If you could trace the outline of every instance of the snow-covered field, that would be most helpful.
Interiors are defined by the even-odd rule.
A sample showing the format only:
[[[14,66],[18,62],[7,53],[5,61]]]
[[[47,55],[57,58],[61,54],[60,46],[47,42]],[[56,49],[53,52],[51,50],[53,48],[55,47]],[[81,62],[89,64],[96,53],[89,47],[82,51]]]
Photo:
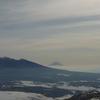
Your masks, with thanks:
[[[13,92],[9,91],[11,92],[5,91],[0,91],[0,100],[53,100],[55,99],[51,98],[45,96],[41,94],[32,93],[18,92]]]
[[[99,87],[98,89],[93,87],[87,86],[72,86],[71,87],[70,82],[60,81],[57,83],[44,83],[40,82],[28,81],[17,81],[16,85],[13,87],[20,87],[27,86],[40,87],[51,88],[55,86],[56,86],[56,88],[62,89],[73,90],[86,91],[92,90],[96,90],[100,91]],[[81,80],[79,81],[74,81],[77,82],[86,82],[88,81]]]
[[[42,94],[32,93],[21,92],[9,91],[0,91],[0,100],[63,100],[67,98],[70,98],[72,95],[69,94],[62,97],[57,98],[53,99],[54,98],[47,97]]]

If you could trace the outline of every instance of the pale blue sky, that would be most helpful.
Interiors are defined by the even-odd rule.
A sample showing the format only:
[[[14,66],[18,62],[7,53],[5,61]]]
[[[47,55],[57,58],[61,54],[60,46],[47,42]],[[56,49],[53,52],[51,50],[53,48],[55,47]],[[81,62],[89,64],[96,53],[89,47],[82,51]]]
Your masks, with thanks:
[[[100,1],[98,0],[0,0],[0,55],[1,57],[6,56],[17,59],[23,58],[39,63],[43,65],[48,65],[53,62],[57,61],[63,64],[68,67],[71,66],[80,66],[77,68],[78,67],[73,67],[73,69],[81,70],[82,69],[83,71],[83,65],[84,67],[85,65],[84,70],[87,70],[95,67],[100,65],[100,60],[99,62],[100,56]]]

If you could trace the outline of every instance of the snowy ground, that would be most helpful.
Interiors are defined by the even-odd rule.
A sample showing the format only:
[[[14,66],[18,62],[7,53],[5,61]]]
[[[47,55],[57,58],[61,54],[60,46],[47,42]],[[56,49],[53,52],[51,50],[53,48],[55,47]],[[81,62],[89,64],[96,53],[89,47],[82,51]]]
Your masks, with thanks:
[[[57,83],[44,83],[40,82],[28,81],[16,81],[16,85],[13,87],[22,87],[26,86],[39,87],[51,88],[55,86],[56,86],[56,88],[62,89],[73,90],[71,91],[75,90],[76,92],[76,90],[83,91],[96,90],[100,91],[100,89],[98,88],[96,88],[88,86],[72,86],[71,87],[70,82],[60,81]],[[79,81],[71,81],[74,82],[87,82],[89,81],[81,80]],[[95,82],[94,80],[93,82]],[[99,82],[99,81],[98,80],[98,82]]]
[[[49,98],[43,95],[34,93],[30,93],[20,92],[12,92],[4,91],[0,91],[0,100],[55,100],[53,98]]]

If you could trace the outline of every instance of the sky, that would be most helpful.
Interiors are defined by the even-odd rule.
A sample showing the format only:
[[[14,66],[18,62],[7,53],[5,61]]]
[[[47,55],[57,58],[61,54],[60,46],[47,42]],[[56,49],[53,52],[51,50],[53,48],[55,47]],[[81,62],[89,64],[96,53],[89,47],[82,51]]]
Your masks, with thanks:
[[[3,57],[9,57],[17,59],[21,59],[22,58],[41,64],[46,66],[56,61],[57,61],[63,64],[65,69],[70,69],[79,71],[83,71],[91,69],[98,67],[100,67],[100,14],[100,1],[98,0],[0,0],[0,56]]]

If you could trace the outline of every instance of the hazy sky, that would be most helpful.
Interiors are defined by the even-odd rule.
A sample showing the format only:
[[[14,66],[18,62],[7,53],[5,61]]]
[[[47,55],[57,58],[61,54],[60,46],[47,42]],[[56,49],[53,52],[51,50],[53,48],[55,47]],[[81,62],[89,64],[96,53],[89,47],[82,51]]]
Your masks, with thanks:
[[[17,59],[24,58],[29,60],[35,62],[39,63],[43,65],[48,65],[53,62],[57,61],[61,63],[67,67],[65,68],[73,66],[72,68],[78,70],[86,70],[90,68],[95,68],[96,66],[100,66],[100,0],[0,0],[0,55],[1,57],[6,56]],[[77,66],[79,67],[74,67]]]

